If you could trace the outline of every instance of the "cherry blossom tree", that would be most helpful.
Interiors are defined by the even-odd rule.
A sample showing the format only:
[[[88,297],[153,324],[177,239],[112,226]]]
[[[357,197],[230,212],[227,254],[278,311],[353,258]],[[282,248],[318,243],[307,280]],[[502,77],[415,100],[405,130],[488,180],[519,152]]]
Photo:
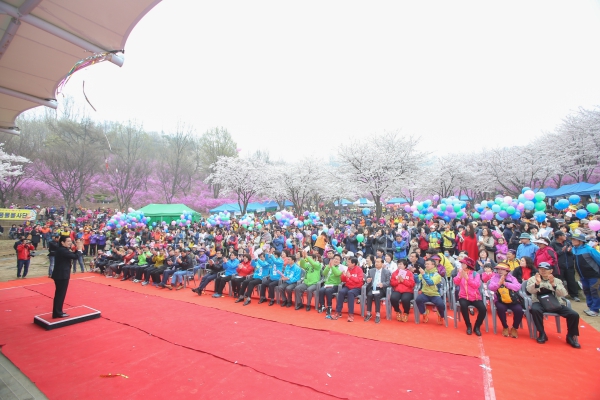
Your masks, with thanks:
[[[237,195],[237,202],[240,208],[242,215],[246,214],[247,207],[250,201],[260,193],[265,187],[265,175],[266,164],[262,161],[258,159],[245,159],[234,157],[220,157],[217,161],[211,168],[214,172],[208,176],[205,182],[213,186],[218,184],[224,193],[229,193]]]
[[[382,135],[366,137],[349,143],[340,145],[338,156],[340,167],[349,182],[355,185],[359,192],[371,194],[376,207],[376,217],[380,218],[382,211],[382,197],[394,189],[402,186],[408,182],[409,178],[419,171],[421,162],[425,156],[417,148],[420,139],[409,136],[402,136],[397,133],[386,133]]]

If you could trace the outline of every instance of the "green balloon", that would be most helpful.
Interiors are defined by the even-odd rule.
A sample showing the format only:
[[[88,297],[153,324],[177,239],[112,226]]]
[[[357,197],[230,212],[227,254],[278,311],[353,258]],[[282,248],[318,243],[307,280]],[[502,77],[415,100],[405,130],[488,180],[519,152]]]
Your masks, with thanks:
[[[442,210],[440,211],[445,211],[447,209],[447,205],[446,204],[442,204],[440,208]]]
[[[507,209],[509,205],[505,203],[503,203],[500,205],[501,209],[501,210],[505,210]]]
[[[537,192],[534,197],[534,198],[536,202],[540,202],[544,200],[546,196],[545,193],[541,192]]]
[[[480,218],[480,214],[478,212],[474,212],[472,215],[474,219],[478,219]],[[458,214],[457,215],[458,217]]]
[[[459,211],[457,214],[457,218],[462,218],[464,216],[464,212],[463,211]]]
[[[420,216],[419,214],[419,219],[422,220],[426,219],[425,218],[425,217],[422,213]]]
[[[453,208],[454,212],[459,212],[461,208],[460,205],[456,204],[458,205],[454,205]]]
[[[546,204],[542,201],[535,203],[535,210],[538,211],[545,211],[546,209]]]
[[[590,213],[594,214],[598,212],[599,208],[598,204],[594,203],[589,203],[586,207],[587,211]]]
[[[341,246],[339,246],[335,249],[339,252],[337,253],[341,253],[343,249]]]
[[[417,204],[417,208],[419,211],[423,210],[423,206],[424,205],[420,204],[418,206]]]
[[[500,205],[503,203],[503,198],[497,197],[496,199],[495,197],[494,203]]]
[[[360,243],[362,243],[364,240],[364,235],[362,234],[358,234],[356,237],[357,241]]]
[[[516,211],[515,207],[511,206],[510,206],[506,208],[507,213],[510,215],[514,214]]]

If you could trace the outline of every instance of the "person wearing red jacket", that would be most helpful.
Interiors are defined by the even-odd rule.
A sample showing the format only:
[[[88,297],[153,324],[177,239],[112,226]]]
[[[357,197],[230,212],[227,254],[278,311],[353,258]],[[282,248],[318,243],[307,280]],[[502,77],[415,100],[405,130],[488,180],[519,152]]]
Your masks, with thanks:
[[[406,268],[407,260],[402,259],[397,262],[398,268],[391,276],[390,285],[393,289],[390,299],[391,304],[395,311],[397,320],[401,322],[407,322],[411,303],[414,297],[414,288],[416,283],[412,272]],[[405,312],[400,312],[400,303],[402,303],[403,311]]]
[[[550,240],[544,237],[537,239],[532,241],[532,243],[537,244],[539,247],[534,256],[534,264],[536,268],[539,267],[540,263],[545,262],[549,264],[553,267],[553,276],[560,276],[560,271],[558,265],[558,258],[556,252],[550,245]]]
[[[16,246],[17,254],[17,278],[25,278],[27,274],[30,263],[31,253],[35,248],[29,241],[22,237],[21,239],[21,243]],[[21,275],[22,270],[23,274]]]
[[[234,297],[238,297],[235,302],[236,303],[243,301],[244,297],[240,290],[242,282],[247,279],[247,277],[253,274],[254,268],[251,264],[251,256],[248,254],[244,254],[242,257],[242,262],[238,266],[236,271],[236,275],[231,279],[232,289],[234,293]]]
[[[342,309],[346,296],[348,300],[348,322],[354,322],[354,301],[355,297],[359,296],[361,292],[361,288],[364,282],[364,274],[362,268],[358,266],[358,259],[355,257],[351,257],[348,261],[348,267],[346,271],[342,273],[341,280],[345,285],[339,290],[336,308],[336,313],[330,317],[335,320],[342,316]]]

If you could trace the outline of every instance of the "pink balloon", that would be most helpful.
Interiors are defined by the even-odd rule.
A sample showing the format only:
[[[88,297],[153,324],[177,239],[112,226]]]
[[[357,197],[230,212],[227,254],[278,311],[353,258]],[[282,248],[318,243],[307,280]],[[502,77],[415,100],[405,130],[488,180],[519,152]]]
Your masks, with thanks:
[[[527,200],[531,200],[535,197],[535,193],[531,190],[527,190],[526,192],[525,190],[524,196]]]
[[[591,220],[589,224],[589,228],[593,231],[599,231],[600,229],[600,221],[598,220]]]

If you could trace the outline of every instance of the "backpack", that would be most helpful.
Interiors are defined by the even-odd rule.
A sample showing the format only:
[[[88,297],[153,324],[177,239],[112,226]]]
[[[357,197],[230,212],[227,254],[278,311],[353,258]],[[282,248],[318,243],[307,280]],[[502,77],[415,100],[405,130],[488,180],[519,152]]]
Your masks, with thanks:
[[[512,304],[519,303],[520,299],[519,295],[512,290],[507,288],[505,285],[501,285],[498,289],[497,291],[498,295],[498,301],[499,301],[504,304]]]

